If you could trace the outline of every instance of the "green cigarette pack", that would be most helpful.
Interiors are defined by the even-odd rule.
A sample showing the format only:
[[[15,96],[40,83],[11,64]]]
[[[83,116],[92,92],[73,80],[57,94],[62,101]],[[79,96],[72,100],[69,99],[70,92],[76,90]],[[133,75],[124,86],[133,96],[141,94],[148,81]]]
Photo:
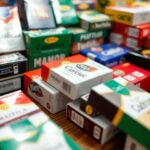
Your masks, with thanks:
[[[41,68],[42,64],[45,63],[51,62],[55,60],[60,60],[58,59],[64,58],[70,55],[70,49],[66,48],[67,49],[56,49],[55,51],[53,50],[50,52],[45,54],[31,55],[28,56],[28,66],[29,70],[38,69],[36,68]]]
[[[112,80],[105,82],[104,83],[97,86],[93,87],[88,101],[91,107],[91,111],[93,107],[94,108],[111,121],[114,125],[118,127],[127,134],[129,135],[142,145],[148,149],[150,149],[150,94],[147,92],[143,90],[124,79],[120,77],[119,77]]]
[[[62,129],[61,129],[55,124],[50,120],[48,118],[44,113],[40,112],[27,118],[11,124],[0,129],[0,150],[48,150],[53,150],[51,149],[58,150],[62,150],[60,149],[67,150],[75,149],[77,150],[81,150],[81,148],[71,139],[66,135]]]
[[[81,28],[68,28],[72,34],[72,42],[74,43],[84,41],[95,39],[101,38],[105,38],[107,36],[108,32],[108,31],[107,29],[103,29],[88,31]]]
[[[75,25],[79,23],[79,19],[76,12],[75,8],[72,2],[72,0],[52,0],[52,5],[54,13],[56,20],[57,25],[65,25],[63,26],[68,25],[66,26],[71,25]]]
[[[78,13],[79,19],[80,17],[80,24],[81,28],[85,29],[86,30],[93,30],[98,29],[111,28],[112,24],[112,20],[111,19],[108,15],[102,14],[94,10],[91,10],[87,11],[83,11]]]
[[[57,51],[61,49],[68,49],[70,47],[71,43],[71,35],[70,31],[65,28],[61,27],[60,28],[45,30],[27,31],[24,32],[26,45],[27,53],[29,55],[35,56],[39,55],[40,56],[44,54],[47,55],[50,51],[51,53]]]

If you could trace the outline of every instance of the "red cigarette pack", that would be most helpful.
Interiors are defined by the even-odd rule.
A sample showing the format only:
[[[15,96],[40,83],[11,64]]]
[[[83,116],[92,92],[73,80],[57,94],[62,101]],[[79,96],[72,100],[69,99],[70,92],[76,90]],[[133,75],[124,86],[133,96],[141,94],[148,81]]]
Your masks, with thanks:
[[[150,72],[144,69],[134,65],[130,63],[126,62],[126,63],[119,65],[116,66],[112,68],[113,70],[113,78],[120,76],[131,82],[136,85],[140,86],[143,89],[147,91],[149,91],[150,89]]]

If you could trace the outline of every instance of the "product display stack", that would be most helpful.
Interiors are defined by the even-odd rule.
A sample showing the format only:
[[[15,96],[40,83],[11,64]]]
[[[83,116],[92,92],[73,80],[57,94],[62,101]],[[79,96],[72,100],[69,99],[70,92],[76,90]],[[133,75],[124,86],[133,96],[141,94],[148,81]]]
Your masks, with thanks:
[[[149,22],[150,8],[148,7],[140,6],[136,6],[132,5],[134,6],[126,6],[122,7],[118,6],[107,7],[105,11],[106,13],[106,14],[110,15],[115,22],[114,22],[110,36],[110,41],[118,44],[132,49],[136,51],[137,51],[143,48],[143,39],[148,37],[150,34],[149,29],[150,31],[150,20]]]
[[[97,149],[116,150],[150,150],[150,2],[147,1],[125,0],[34,0],[0,0],[0,150],[83,150]]]
[[[16,6],[13,6],[13,1],[8,1],[8,3],[6,2],[1,2],[2,4],[0,8],[0,95],[13,91],[17,90],[22,88],[22,73],[26,72],[27,70],[27,59],[21,52],[25,51],[25,47],[23,37],[21,26],[18,14],[18,10]],[[11,5],[12,6],[7,6],[7,4]]]

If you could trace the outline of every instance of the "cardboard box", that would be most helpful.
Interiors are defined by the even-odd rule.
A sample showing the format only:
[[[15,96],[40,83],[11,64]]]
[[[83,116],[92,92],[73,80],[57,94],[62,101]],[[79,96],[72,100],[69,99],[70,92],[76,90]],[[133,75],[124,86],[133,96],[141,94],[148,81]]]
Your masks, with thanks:
[[[150,137],[150,123],[149,125],[150,119],[150,94],[147,92],[143,90],[124,79],[120,77],[119,77],[112,80],[105,82],[104,83],[97,86],[93,87],[88,101],[90,105],[111,121],[113,125],[117,126],[119,128],[127,134],[129,135],[148,149],[150,149],[150,145],[149,141]]]
[[[143,50],[138,53],[131,51],[129,51],[127,57],[126,56],[127,61],[128,61],[138,66],[139,66],[148,70],[150,70],[150,50],[145,50],[147,49]]]
[[[100,46],[88,48],[80,51],[81,54],[94,60],[108,67],[112,67],[116,65],[124,62],[125,60],[126,54],[127,56],[128,49],[124,48],[121,47],[115,44],[109,43],[108,44],[104,44]]]
[[[95,0],[72,0],[73,3],[77,11],[90,10],[96,9],[95,8],[96,5]]]
[[[143,41],[140,39],[132,38],[134,37],[125,36],[122,34],[115,32],[111,32],[110,37],[110,42],[117,44],[124,47],[127,47],[133,50],[138,51],[142,48],[143,44]]]
[[[19,0],[17,1],[19,13],[21,22],[22,22],[22,26],[24,30],[42,29],[53,28],[57,27],[56,26],[56,25],[53,13],[51,4],[49,0],[36,0],[36,4],[34,0],[27,1],[25,0]]]
[[[31,71],[24,74],[24,92],[32,98],[43,106],[50,112],[54,114],[65,109],[67,104],[70,100],[69,98],[65,96],[56,89],[47,83],[42,80],[41,77],[41,70],[39,69],[37,70]]]
[[[21,26],[18,14],[18,10],[16,6],[12,7],[0,7],[0,19],[1,17],[0,26],[0,54],[4,53],[8,53],[16,51],[21,51],[25,50],[25,47],[23,37]]]
[[[14,5],[15,1],[14,3],[14,0],[1,0],[0,2],[0,6],[9,6],[7,5],[11,6]]]
[[[103,38],[100,38],[96,39],[90,40],[78,42],[76,43],[72,43],[71,49],[71,53],[72,55],[80,53],[81,50],[92,47],[98,46],[103,44],[104,43],[104,39]]]
[[[19,91],[14,92],[4,95],[0,97],[0,108],[1,112],[0,117],[0,126],[3,126],[11,123],[21,119],[29,116],[41,110],[26,96],[23,92],[19,90]]]
[[[22,89],[23,82],[22,79],[22,74],[18,75],[16,75],[9,77],[0,79],[0,95],[1,95],[11,92]]]
[[[36,56],[39,55],[39,57],[42,55],[49,53],[60,53],[61,50],[64,49],[64,52],[66,48],[67,50],[66,54],[67,52],[68,54],[68,49],[70,48],[71,42],[71,35],[70,31],[65,28],[61,27],[58,27],[60,28],[46,30],[28,31],[26,31],[24,32],[26,45],[28,55],[32,56]]]
[[[75,8],[71,0],[52,0],[53,12],[54,10],[55,17],[57,24],[57,25],[61,26],[60,25],[64,26],[75,25],[79,23],[79,20],[77,16]]]
[[[150,23],[139,25],[135,26],[131,26],[121,23],[115,22],[113,23],[112,32],[116,32],[125,35],[123,36],[128,36],[133,37],[138,39],[142,39],[148,37],[150,34]]]
[[[83,11],[78,13],[78,15],[80,19],[80,24],[81,28],[85,29],[86,30],[104,29],[106,28],[109,29],[111,28],[112,24],[110,17],[106,15],[100,13],[94,10],[91,10],[87,11]]]
[[[132,149],[137,150],[146,150],[146,148],[145,148],[140,144],[132,138],[129,136],[127,136],[124,150],[134,150]]]
[[[114,21],[129,25],[138,25],[142,24],[149,23],[150,19],[149,21],[150,13],[150,9],[149,7],[135,6],[110,6],[106,8],[105,13],[110,16],[111,16],[111,17]]]
[[[100,115],[100,113],[96,110],[95,109],[91,110],[88,104],[89,93],[85,95],[80,98],[80,109],[85,113],[93,117],[96,117]],[[91,112],[92,110],[92,114]]]
[[[115,78],[119,76],[120,76],[132,83],[147,91],[150,91],[150,71],[148,71],[144,69],[134,65],[128,62],[125,63],[120,65],[118,65],[112,68],[114,70],[113,73],[113,78]]]
[[[92,60],[85,57],[81,55],[77,55],[69,57],[60,60],[45,64],[42,65],[42,73],[41,75],[43,80],[50,84],[60,91],[65,95],[74,100],[84,95],[90,91],[93,86],[105,81],[106,81],[112,78],[112,70],[102,65],[97,63]]]
[[[52,51],[42,55],[43,54],[31,55],[32,56],[28,55],[28,66],[29,70],[38,69],[36,68],[41,68],[42,64],[45,63],[51,62],[57,60],[64,58],[68,56],[69,56],[70,52],[70,49],[66,48],[67,49],[62,49],[58,48],[58,49],[55,50],[57,51],[53,50]]]
[[[91,137],[98,141],[99,141],[100,144],[103,144],[110,140],[117,132],[118,134],[118,129],[115,128],[107,119],[102,116],[99,116],[95,118],[93,118],[89,116],[83,112],[79,109],[80,101],[78,100],[71,102],[67,105],[67,118],[76,125],[85,131]]]
[[[50,120],[49,120],[48,116],[41,112],[19,121],[15,123],[13,123],[8,126],[4,127],[0,129],[0,149],[3,150],[10,150],[10,146],[12,150],[20,149],[25,150],[30,149],[34,150],[53,149],[57,150],[62,149],[67,150],[72,149],[81,150],[81,148],[71,139],[55,124]]]
[[[19,52],[17,53],[13,53],[0,55],[0,77],[1,79],[5,77],[9,77],[15,75],[21,74],[27,71],[27,58],[20,53]]]

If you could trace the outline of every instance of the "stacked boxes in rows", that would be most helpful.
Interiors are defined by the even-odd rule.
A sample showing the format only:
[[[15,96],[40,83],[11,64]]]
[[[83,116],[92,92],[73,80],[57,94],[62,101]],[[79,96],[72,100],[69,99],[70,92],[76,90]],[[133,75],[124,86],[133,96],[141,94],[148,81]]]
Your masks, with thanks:
[[[22,72],[23,74],[26,70],[27,72],[27,58],[20,53],[25,50],[25,48],[22,31],[20,22],[18,14],[18,10],[16,6],[6,6],[4,7],[0,7],[0,54],[0,95],[13,91],[20,89],[21,89],[22,85]]]
[[[24,92],[38,103],[42,105],[45,108],[51,113],[54,114],[65,109],[67,104],[70,100],[69,98],[64,95],[52,86],[41,79],[41,69],[36,69],[38,70],[29,71],[31,72],[26,72],[24,75]]]
[[[0,97],[0,108],[1,112],[0,117],[0,149],[3,150],[9,150],[11,146],[12,150],[20,149],[24,150],[29,149],[55,149],[59,147],[61,144],[61,148],[66,149],[80,149],[64,132],[63,130],[58,127],[49,119],[47,115],[42,112],[39,107],[34,104],[22,91],[17,91],[12,93],[4,95]]]
[[[132,5],[134,6],[126,6],[122,7],[118,6],[107,7],[105,12],[112,17],[113,20],[115,21],[113,25],[112,30],[110,37],[110,41],[118,44],[132,49],[137,51],[143,48],[144,47],[144,43],[143,39],[148,38],[150,35],[150,9],[149,7],[141,6],[136,6]]]
[[[78,126],[88,133],[91,136],[102,144],[106,143],[106,142],[114,136],[118,131],[109,121],[102,116],[96,117],[98,118],[93,118],[89,116],[85,113],[80,110],[80,97],[90,92],[91,88],[96,85],[98,84],[109,80],[112,79],[112,70],[100,64],[95,62],[92,60],[81,55],[77,55],[69,57],[68,57],[64,59],[45,64],[42,65],[42,72],[41,76],[43,80],[60,91],[69,98],[74,101],[67,104],[67,118],[73,122]]]

